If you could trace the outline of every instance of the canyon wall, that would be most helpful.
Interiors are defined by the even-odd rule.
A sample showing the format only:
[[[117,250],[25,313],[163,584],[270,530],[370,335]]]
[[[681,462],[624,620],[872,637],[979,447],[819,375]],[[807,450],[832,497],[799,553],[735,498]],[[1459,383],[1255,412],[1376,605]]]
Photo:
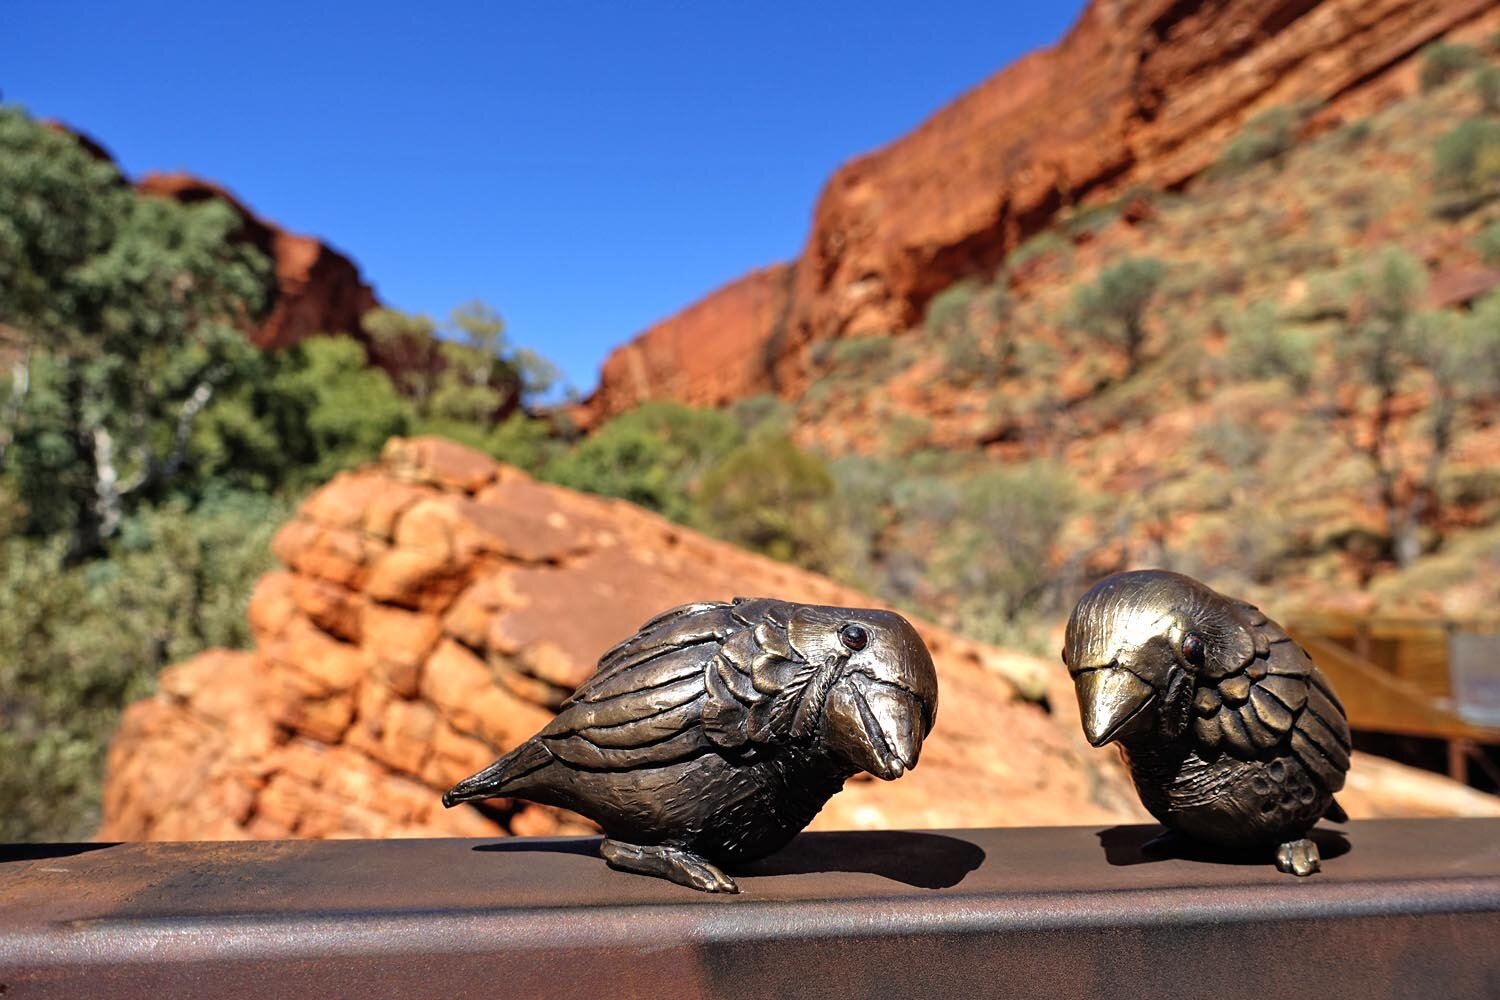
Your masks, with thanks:
[[[1017,61],[943,109],[907,136],[838,170],[821,193],[802,254],[796,262],[736,281],[643,333],[604,363],[599,389],[583,408],[585,422],[596,422],[647,399],[664,398],[702,404],[769,391],[792,391],[805,379],[810,345],[837,337],[904,331],[917,323],[929,298],[961,277],[992,272],[1008,252],[1071,206],[1140,185],[1170,189],[1205,169],[1248,118],[1269,107],[1308,100],[1329,104],[1324,120],[1365,112],[1414,88],[1413,56],[1430,40],[1496,20],[1495,0],[1093,0],[1061,43]],[[783,301],[768,274],[789,280]],[[703,358],[733,355],[730,365],[708,365]]]

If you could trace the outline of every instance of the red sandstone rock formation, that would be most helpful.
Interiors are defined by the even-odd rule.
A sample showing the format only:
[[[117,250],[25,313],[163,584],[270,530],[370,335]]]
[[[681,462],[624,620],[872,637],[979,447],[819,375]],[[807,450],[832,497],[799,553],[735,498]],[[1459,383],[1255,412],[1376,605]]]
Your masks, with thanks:
[[[546,485],[438,438],[391,441],[380,466],[341,475],[311,497],[275,539],[274,550],[287,567],[261,580],[248,613],[257,639],[254,652],[210,651],[163,673],[157,695],[128,708],[110,751],[102,839],[534,834],[587,830],[577,816],[525,803],[443,810],[439,792],[535,732],[607,647],[662,608],[693,599],[767,593],[823,603],[868,604],[871,599],[820,577],[732,548],[625,504]],[[1113,755],[1083,744],[1063,669],[976,644],[922,624],[938,665],[942,694],[939,722],[917,770],[894,784],[857,779],[816,820],[825,829],[1119,822],[1144,818]],[[1345,803],[1356,814],[1500,813],[1498,800],[1395,765],[1362,759]],[[1015,678],[1037,678],[1051,685],[1052,712],[1021,697]]]
[[[251,339],[257,346],[268,349],[288,347],[318,333],[360,334],[362,315],[379,304],[372,289],[364,282],[354,262],[316,238],[289,233],[256,215],[228,191],[213,183],[184,174],[151,173],[135,185],[143,193],[191,203],[218,197],[233,207],[243,220],[241,236],[272,260],[275,276],[274,298]]]
[[[951,104],[904,138],[839,169],[821,195],[802,257],[792,267],[789,301],[776,301],[764,272],[733,283],[646,332],[605,362],[599,389],[585,408],[587,420],[607,417],[650,397],[701,403],[797,386],[810,343],[841,336],[898,331],[913,327],[930,297],[960,277],[990,272],[1019,241],[1041,229],[1065,206],[1140,184],[1163,188],[1181,183],[1213,162],[1222,144],[1251,116],[1268,107],[1311,98],[1362,112],[1415,86],[1410,59],[1426,42],[1455,30],[1474,33],[1477,20],[1494,21],[1494,0],[1095,0],[1060,44],[1022,59]],[[705,363],[708,356],[734,358],[728,365]]]

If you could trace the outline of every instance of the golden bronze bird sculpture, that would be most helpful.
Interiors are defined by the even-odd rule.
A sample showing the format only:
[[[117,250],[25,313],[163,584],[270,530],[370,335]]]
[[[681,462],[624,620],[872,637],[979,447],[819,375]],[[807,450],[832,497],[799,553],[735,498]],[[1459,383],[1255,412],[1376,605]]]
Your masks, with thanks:
[[[1307,876],[1320,869],[1320,850],[1307,834],[1322,817],[1341,823],[1347,818],[1333,795],[1343,787],[1352,745],[1345,713],[1327,678],[1283,629],[1250,604],[1229,598],[1186,576],[1161,570],[1122,572],[1100,581],[1081,598],[1068,623],[1062,657],[1073,678],[1087,738],[1093,746],[1119,743],[1144,806],[1169,829],[1204,842],[1237,848],[1274,850],[1275,864],[1284,872]]]

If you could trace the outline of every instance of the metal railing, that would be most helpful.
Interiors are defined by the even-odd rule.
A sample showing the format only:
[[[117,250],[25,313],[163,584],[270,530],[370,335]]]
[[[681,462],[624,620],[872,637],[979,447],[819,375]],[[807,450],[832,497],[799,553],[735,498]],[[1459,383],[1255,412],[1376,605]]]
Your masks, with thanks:
[[[0,849],[0,996],[31,997],[409,998],[974,997],[1500,997],[1500,820],[1356,821],[1342,834],[1322,831],[1324,872],[1304,880],[1280,874],[1269,864],[1211,854],[1157,856],[1142,849],[1157,828],[1132,827],[807,834],[767,861],[743,870],[743,895],[715,897],[605,868],[589,839],[279,842],[24,846]]]

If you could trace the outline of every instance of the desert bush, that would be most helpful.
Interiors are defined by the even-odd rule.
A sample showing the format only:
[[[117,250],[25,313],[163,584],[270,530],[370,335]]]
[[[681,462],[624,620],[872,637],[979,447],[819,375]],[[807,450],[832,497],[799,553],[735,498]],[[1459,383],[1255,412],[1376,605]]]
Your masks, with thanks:
[[[1053,585],[1048,571],[1053,547],[1077,503],[1079,493],[1070,475],[1060,466],[1039,460],[1025,465],[996,468],[979,473],[961,485],[953,519],[941,536],[930,574],[937,589],[956,598],[960,616],[976,622],[1014,619],[1044,603]]]
[[[927,304],[924,316],[924,326],[929,333],[941,338],[948,337],[968,330],[972,324],[970,313],[980,289],[978,284],[972,280],[964,280],[955,283],[937,294]]]
[[[1422,64],[1419,73],[1419,81],[1422,91],[1434,90],[1474,68],[1482,62],[1481,54],[1473,46],[1437,41],[1425,46],[1421,53]]]
[[[0,544],[0,760],[0,839],[84,840],[92,835],[99,819],[100,784],[106,746],[122,706],[151,692],[157,671],[209,647],[241,647],[250,643],[245,609],[254,580],[272,565],[267,542],[289,512],[289,504],[269,497],[242,493],[221,493],[202,500],[194,510],[179,502],[138,512],[127,519],[105,557],[80,566],[67,566],[64,539],[40,541],[12,537]]]
[[[867,373],[890,357],[894,348],[893,338],[886,336],[856,336],[843,338],[833,342],[829,350],[829,361],[839,374],[858,375]]]
[[[1298,393],[1305,392],[1312,383],[1315,367],[1315,357],[1310,337],[1288,328],[1280,318],[1273,304],[1266,302],[1253,303],[1244,313],[1229,319],[1228,359],[1230,372],[1234,377],[1254,380],[1283,379]]]
[[[693,515],[693,496],[704,474],[723,456],[741,443],[742,433],[733,416],[724,412],[697,409],[675,402],[651,402],[615,418],[576,446],[548,463],[541,474],[547,479],[572,488],[607,496],[618,497],[686,523]]]
[[[822,572],[836,563],[840,538],[835,520],[836,483],[826,464],[817,456],[800,449],[786,437],[766,435],[756,438],[733,450],[704,475],[694,521],[708,533],[776,559]]]
[[[1007,256],[1005,265],[1008,269],[1019,268],[1050,254],[1064,257],[1069,253],[1070,245],[1056,230],[1048,229],[1036,234],[1023,242]]]
[[[1017,339],[1014,333],[1014,300],[1002,284],[997,284],[978,291],[965,287],[960,297],[938,301],[961,288],[956,286],[938,297],[928,314],[927,328],[938,339],[942,352],[945,378],[957,384],[996,379],[1007,373],[1015,359]]]
[[[1500,222],[1492,222],[1477,234],[1474,240],[1474,246],[1484,263],[1491,266],[1500,266]]]
[[[1146,311],[1167,273],[1166,265],[1154,258],[1131,258],[1103,271],[1094,282],[1075,290],[1071,306],[1071,318],[1079,327],[1098,341],[1121,350],[1125,355],[1128,375],[1134,375],[1143,360],[1147,333],[1145,322]]]
[[[1494,66],[1487,66],[1475,74],[1474,81],[1475,92],[1484,113],[1491,115],[1500,114],[1500,67]]]
[[[1215,173],[1226,175],[1240,172],[1262,163],[1280,164],[1295,146],[1298,132],[1311,109],[1299,106],[1277,106],[1261,112],[1249,119],[1237,135],[1223,146],[1215,166]]]
[[[1433,156],[1433,186],[1442,199],[1440,210],[1463,210],[1493,195],[1500,186],[1500,121],[1489,119],[1472,119],[1460,123],[1437,140]]]

